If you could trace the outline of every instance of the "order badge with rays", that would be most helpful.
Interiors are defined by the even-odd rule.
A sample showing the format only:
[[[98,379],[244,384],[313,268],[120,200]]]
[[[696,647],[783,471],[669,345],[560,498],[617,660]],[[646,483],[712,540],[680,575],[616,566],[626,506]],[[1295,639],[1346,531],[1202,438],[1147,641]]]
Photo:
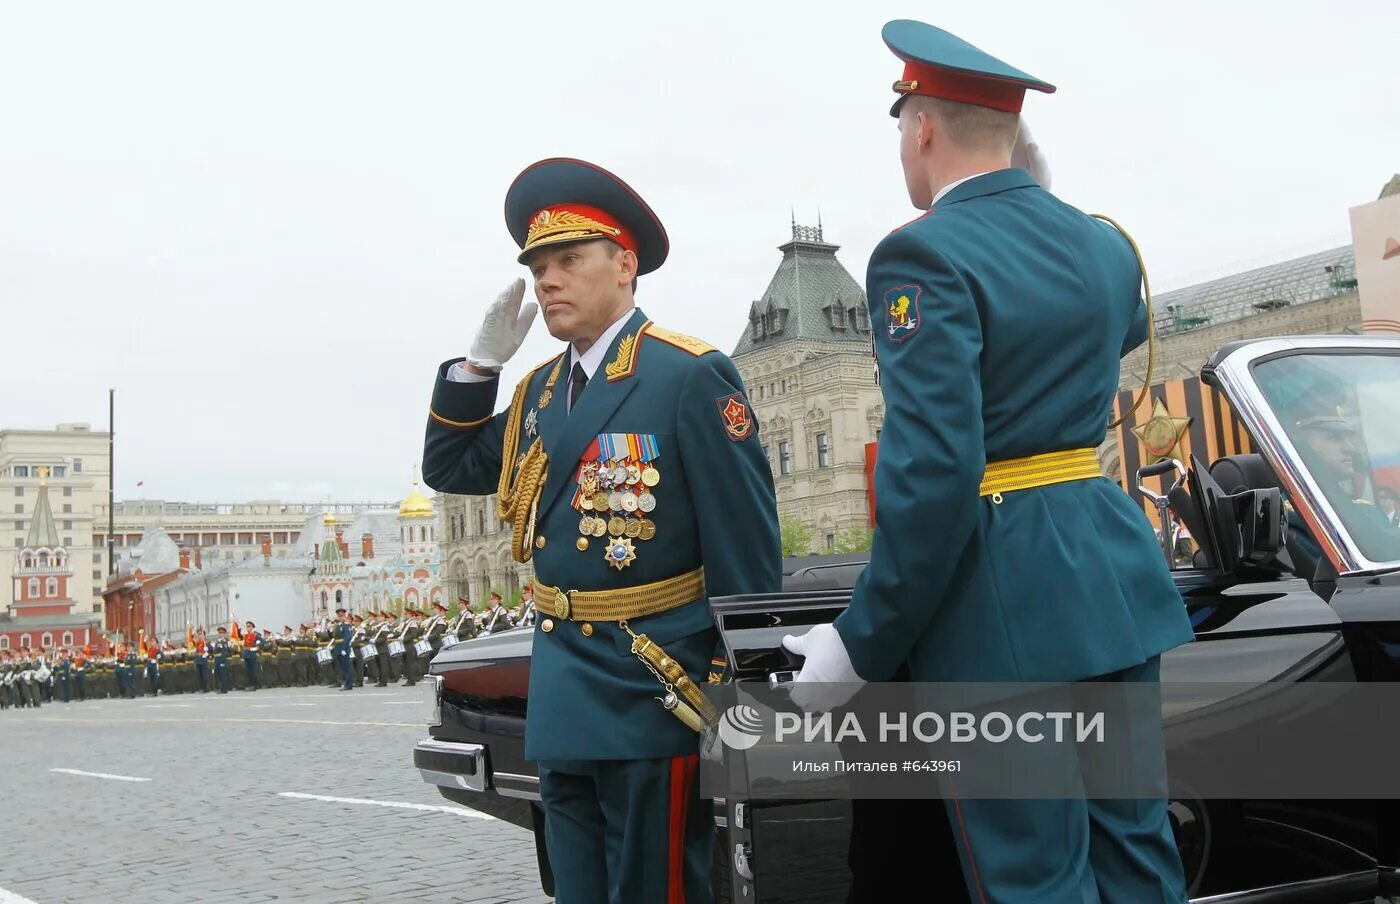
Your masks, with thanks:
[[[884,293],[885,317],[885,324],[889,340],[902,343],[917,332],[921,324],[921,315],[919,309],[919,301],[921,294],[921,287],[914,285],[899,285]]]

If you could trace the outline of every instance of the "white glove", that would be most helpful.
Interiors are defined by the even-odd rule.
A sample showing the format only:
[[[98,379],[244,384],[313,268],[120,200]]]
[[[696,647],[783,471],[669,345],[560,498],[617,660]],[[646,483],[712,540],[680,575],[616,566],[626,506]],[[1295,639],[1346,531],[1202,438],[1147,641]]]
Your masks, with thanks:
[[[499,371],[520,347],[538,312],[538,305],[532,301],[522,306],[526,281],[518,278],[500,294],[488,308],[481,327],[465,360],[470,364],[485,369]]]
[[[1047,160],[1032,135],[1026,121],[1023,116],[1020,120],[1018,132],[1011,156],[1011,166],[1025,169],[1046,190],[1051,189],[1051,175]]]
[[[831,624],[815,625],[804,635],[785,635],[782,641],[782,646],[790,652],[805,657],[804,665],[795,678],[791,693],[792,701],[805,711],[824,712],[846,703],[865,682],[854,669],[839,633]]]

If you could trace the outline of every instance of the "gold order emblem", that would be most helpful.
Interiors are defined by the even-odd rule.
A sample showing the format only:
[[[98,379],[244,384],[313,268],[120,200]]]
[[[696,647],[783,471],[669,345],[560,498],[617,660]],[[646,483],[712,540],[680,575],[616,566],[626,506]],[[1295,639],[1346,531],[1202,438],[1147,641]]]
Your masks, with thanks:
[[[635,519],[627,520],[624,532],[625,536],[635,539],[640,538],[641,532],[641,522]]]
[[[615,537],[623,535],[627,524],[621,516],[613,515],[607,523],[607,532]]]
[[[613,537],[604,549],[605,559],[610,566],[620,571],[632,563],[636,559],[635,549],[631,539],[627,538]]]
[[[656,535],[656,524],[650,519],[642,519],[639,524],[639,538],[643,540],[650,540]]]

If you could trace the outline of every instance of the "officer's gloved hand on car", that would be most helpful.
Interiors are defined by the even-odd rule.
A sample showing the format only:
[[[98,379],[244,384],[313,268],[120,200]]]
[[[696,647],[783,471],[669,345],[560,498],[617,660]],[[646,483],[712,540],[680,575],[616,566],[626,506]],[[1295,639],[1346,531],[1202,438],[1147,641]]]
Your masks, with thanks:
[[[520,347],[529,331],[539,310],[537,302],[532,301],[522,304],[525,288],[525,279],[515,279],[488,308],[481,327],[466,357],[466,364],[482,370],[498,372]]]
[[[865,682],[855,671],[840,635],[832,624],[815,625],[803,635],[785,635],[782,641],[783,647],[790,652],[805,657],[803,667],[795,677],[790,692],[791,700],[804,710],[812,712],[825,712],[847,703]]]

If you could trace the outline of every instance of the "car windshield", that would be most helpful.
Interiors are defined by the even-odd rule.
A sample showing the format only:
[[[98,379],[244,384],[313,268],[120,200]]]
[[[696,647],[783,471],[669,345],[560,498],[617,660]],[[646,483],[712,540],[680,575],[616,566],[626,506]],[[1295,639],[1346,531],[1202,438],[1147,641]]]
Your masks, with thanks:
[[[1396,512],[1400,494],[1400,355],[1373,353],[1362,354],[1310,353],[1290,355],[1259,363],[1254,368],[1255,380],[1309,473],[1337,515],[1343,527],[1366,558],[1377,563],[1400,563],[1400,513]]]

